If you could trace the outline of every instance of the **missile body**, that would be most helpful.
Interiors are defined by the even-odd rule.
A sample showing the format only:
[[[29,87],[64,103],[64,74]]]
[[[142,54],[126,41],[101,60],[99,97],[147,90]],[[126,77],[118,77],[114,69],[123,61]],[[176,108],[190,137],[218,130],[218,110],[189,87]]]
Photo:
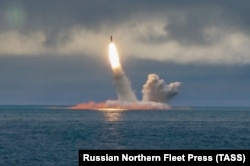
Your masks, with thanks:
[[[112,36],[110,37],[111,41],[112,43],[113,41],[112,40]]]

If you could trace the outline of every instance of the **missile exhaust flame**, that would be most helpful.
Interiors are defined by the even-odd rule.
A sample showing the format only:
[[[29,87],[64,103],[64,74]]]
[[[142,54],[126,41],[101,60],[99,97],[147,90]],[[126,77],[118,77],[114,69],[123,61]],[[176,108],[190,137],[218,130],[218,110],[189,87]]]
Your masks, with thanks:
[[[109,59],[111,64],[112,70],[117,70],[121,69],[121,66],[117,50],[114,43],[112,41],[109,45]]]

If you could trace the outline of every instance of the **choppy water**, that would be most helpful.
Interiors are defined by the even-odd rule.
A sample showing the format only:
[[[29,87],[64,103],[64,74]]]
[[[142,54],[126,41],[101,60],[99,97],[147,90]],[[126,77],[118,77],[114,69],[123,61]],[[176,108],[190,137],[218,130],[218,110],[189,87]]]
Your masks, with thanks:
[[[70,110],[63,107],[33,106],[0,106],[0,165],[78,165],[78,150],[81,149],[250,149],[250,108],[238,108],[234,107],[228,108],[213,107],[177,108],[173,110],[163,111],[90,111],[84,110],[80,111]]]

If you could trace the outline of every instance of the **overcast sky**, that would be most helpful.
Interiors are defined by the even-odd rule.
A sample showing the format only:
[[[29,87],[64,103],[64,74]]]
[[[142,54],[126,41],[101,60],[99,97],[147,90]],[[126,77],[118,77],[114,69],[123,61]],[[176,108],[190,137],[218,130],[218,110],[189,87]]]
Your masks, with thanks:
[[[182,82],[180,94],[171,101],[171,105],[200,106],[250,106],[250,54],[250,19],[249,2],[245,0],[223,0],[213,1],[203,0],[175,1],[159,0],[151,1],[139,0],[135,1],[129,0],[52,0],[0,0],[0,104],[75,104],[91,100],[96,101],[103,101],[117,98],[113,87],[111,71],[107,57],[109,40],[111,34],[118,48],[118,50],[125,70],[138,97],[141,98],[141,90],[149,73],[156,73],[167,83],[178,81]]]

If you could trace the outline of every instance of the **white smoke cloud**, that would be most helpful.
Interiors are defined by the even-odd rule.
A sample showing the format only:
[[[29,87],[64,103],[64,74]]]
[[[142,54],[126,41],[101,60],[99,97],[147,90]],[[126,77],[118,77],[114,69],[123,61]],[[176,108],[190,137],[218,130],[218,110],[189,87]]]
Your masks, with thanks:
[[[142,101],[146,102],[150,101],[153,102],[166,103],[172,98],[176,95],[178,94],[181,83],[179,82],[174,82],[167,85],[165,84],[164,80],[160,79],[158,75],[154,74],[149,74],[148,77],[148,79],[144,85],[142,90],[143,96]]]

